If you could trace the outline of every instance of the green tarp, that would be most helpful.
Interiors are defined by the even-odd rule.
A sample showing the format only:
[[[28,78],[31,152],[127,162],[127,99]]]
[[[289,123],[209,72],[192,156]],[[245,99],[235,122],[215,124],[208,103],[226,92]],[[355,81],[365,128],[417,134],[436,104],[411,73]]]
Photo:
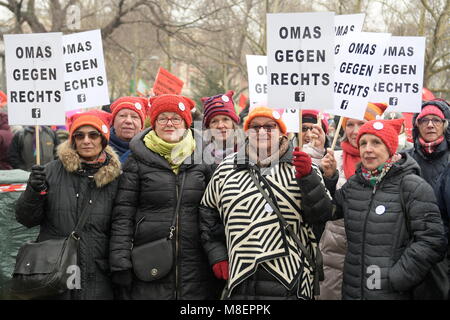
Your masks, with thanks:
[[[21,225],[15,219],[15,203],[23,191],[11,191],[9,192],[0,192],[0,299],[8,299],[8,283],[14,268],[16,255],[21,245],[29,240],[36,240],[39,230],[39,226],[29,229]],[[27,182],[29,174],[30,173],[22,170],[0,170],[0,185],[11,184],[22,184]]]

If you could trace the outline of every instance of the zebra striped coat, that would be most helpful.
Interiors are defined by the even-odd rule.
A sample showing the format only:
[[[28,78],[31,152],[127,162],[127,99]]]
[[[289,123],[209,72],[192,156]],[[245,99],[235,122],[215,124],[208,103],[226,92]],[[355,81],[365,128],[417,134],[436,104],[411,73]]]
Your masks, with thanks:
[[[270,207],[252,180],[248,170],[261,170],[249,161],[243,147],[240,152],[228,156],[217,168],[203,196],[200,209],[200,225],[202,242],[212,265],[223,260],[229,260],[229,269],[228,294],[231,299],[274,299],[281,298],[294,299],[298,298],[307,299],[313,298],[313,276],[310,265],[289,234],[284,231],[277,216]],[[284,217],[290,224],[306,248],[315,256],[317,241],[312,230],[312,224],[324,224],[331,216],[331,199],[324,185],[320,171],[315,165],[309,175],[297,180],[292,162],[292,145],[276,164],[269,168],[265,168],[265,176],[276,199],[277,206]]]

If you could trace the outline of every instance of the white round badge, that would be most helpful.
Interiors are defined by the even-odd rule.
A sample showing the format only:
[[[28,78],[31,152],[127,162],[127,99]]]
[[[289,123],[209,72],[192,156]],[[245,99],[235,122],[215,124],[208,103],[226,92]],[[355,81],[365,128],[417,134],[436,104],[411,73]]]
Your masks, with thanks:
[[[225,95],[224,95],[220,98],[225,102],[229,102],[229,97]]]
[[[379,122],[375,122],[373,125],[373,128],[377,130],[382,130],[384,127],[383,123]]]
[[[277,120],[281,118],[280,114],[276,111],[273,111],[272,114],[275,120],[276,119]]]
[[[178,106],[181,111],[185,111],[186,107],[185,106],[182,102],[179,102]]]
[[[272,207],[267,203],[266,203],[265,207],[265,211],[269,213],[272,213],[273,211]]]
[[[378,205],[380,206],[377,206],[375,210],[376,214],[381,215],[385,213],[386,209],[383,205]]]
[[[141,110],[142,109],[142,105],[138,102],[135,103],[135,107],[137,110]]]
[[[108,132],[108,127],[107,126],[103,124],[102,127],[102,129],[103,133],[107,134]]]

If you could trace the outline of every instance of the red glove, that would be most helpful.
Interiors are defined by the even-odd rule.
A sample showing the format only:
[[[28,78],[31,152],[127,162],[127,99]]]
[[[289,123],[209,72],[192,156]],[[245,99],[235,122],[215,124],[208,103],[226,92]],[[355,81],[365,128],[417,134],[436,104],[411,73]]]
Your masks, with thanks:
[[[298,147],[296,147],[293,152],[293,162],[292,162],[295,167],[296,174],[294,175],[299,179],[311,173],[312,167],[312,162],[311,158],[307,153],[300,151]]]
[[[221,279],[228,280],[229,276],[229,267],[228,262],[227,260],[223,260],[213,265],[213,271],[216,278]]]

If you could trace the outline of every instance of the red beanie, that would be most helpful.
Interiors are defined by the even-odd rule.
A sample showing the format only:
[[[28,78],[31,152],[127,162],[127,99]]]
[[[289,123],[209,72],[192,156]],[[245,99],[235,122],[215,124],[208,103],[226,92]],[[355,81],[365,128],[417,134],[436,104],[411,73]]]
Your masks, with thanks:
[[[149,98],[150,112],[150,118],[151,124],[153,128],[158,115],[164,112],[172,112],[176,113],[181,116],[186,123],[186,125],[189,129],[192,123],[192,118],[191,111],[195,106],[195,102],[188,98],[180,95],[170,94],[164,94],[156,96]]]
[[[129,109],[137,113],[141,120],[141,127],[143,129],[146,115],[146,110],[148,107],[148,101],[146,98],[140,97],[125,96],[118,99],[113,102],[110,107],[112,114],[113,123],[116,116],[119,111],[123,109]]]
[[[436,106],[432,105],[428,105],[424,107],[421,112],[417,118],[417,120],[418,120],[428,115],[435,115],[441,118],[441,119],[445,119],[445,117],[442,111]]]
[[[389,150],[389,155],[391,156],[395,154],[399,143],[398,138],[400,134],[404,119],[396,119],[392,120],[373,120],[365,123],[359,130],[357,138],[358,150],[359,148],[359,141],[363,134],[371,134],[376,136],[381,139]]]
[[[201,98],[203,105],[203,110],[204,114],[203,123],[204,128],[208,128],[212,118],[218,115],[224,115],[230,117],[235,123],[239,124],[240,120],[235,111],[234,103],[232,98],[234,93],[235,92],[230,90],[225,94],[216,95],[211,97],[205,97]]]
[[[112,118],[111,114],[107,112],[95,109],[86,112],[73,114],[67,121],[67,125],[69,129],[69,139],[71,143],[72,141],[73,133],[79,128],[83,126],[88,125],[92,126],[98,130],[105,138],[105,139],[109,141],[110,133],[110,126]]]
[[[258,117],[264,117],[269,118],[273,120],[277,123],[279,127],[281,132],[285,135],[287,131],[287,127],[283,121],[281,116],[278,111],[269,108],[264,106],[260,106],[253,109],[250,112],[244,123],[244,131],[248,131],[250,122],[255,118]]]

